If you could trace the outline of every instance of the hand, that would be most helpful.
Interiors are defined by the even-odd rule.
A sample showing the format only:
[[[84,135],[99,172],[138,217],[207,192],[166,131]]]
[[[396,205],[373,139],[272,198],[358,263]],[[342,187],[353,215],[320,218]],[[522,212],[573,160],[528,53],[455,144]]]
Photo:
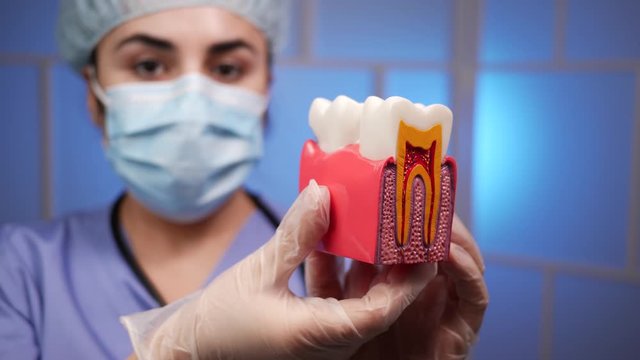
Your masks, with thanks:
[[[454,216],[449,261],[441,263],[437,277],[427,285],[418,297],[386,331],[375,338],[363,344],[353,358],[358,359],[461,359],[466,358],[479,330],[488,302],[488,292],[483,278],[484,264],[479,250],[471,235],[459,218]],[[358,262],[353,262],[343,286],[339,280],[341,265],[334,256],[314,251],[308,258],[306,274],[310,295],[322,297],[332,296],[339,299],[361,296],[369,290],[373,280],[388,269]]]
[[[437,304],[438,309],[444,308],[444,312],[440,320],[433,348],[435,349],[435,359],[462,359],[466,358],[479,332],[489,300],[488,290],[484,278],[485,265],[478,247],[472,236],[456,214],[453,221],[452,238],[449,261],[442,264],[443,276],[438,276],[441,280],[433,282],[434,287],[444,287],[445,292],[444,304]],[[424,291],[425,293],[438,290],[431,288]]]
[[[138,357],[144,359],[187,358],[254,359],[317,358],[345,359],[353,355],[363,343],[370,341],[393,324],[404,310],[436,275],[435,266],[429,265],[388,267],[374,278],[360,296],[338,300],[334,298],[298,298],[288,290],[288,280],[292,273],[315,247],[329,225],[329,191],[312,182],[300,195],[269,242],[215,279],[202,293],[181,303],[124,318],[123,322],[128,329]]]

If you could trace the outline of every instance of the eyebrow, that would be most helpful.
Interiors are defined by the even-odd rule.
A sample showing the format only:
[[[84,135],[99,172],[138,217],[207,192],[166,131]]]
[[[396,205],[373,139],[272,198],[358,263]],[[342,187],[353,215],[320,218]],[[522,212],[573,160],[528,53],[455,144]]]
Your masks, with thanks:
[[[133,43],[141,43],[148,46],[156,48],[160,50],[172,50],[175,48],[173,44],[166,40],[158,38],[145,34],[135,34],[128,37],[123,40],[116,46],[116,50],[117,50],[128,44]]]
[[[219,55],[233,51],[237,49],[244,48],[252,52],[253,53],[257,53],[256,49],[252,45],[241,39],[227,41],[211,45],[208,50],[208,53],[212,55]]]
[[[147,46],[153,47],[161,50],[170,51],[175,49],[175,47],[170,41],[145,34],[135,34],[128,37],[121,41],[116,47],[117,50],[128,44],[135,43],[141,43]],[[243,40],[239,39],[235,40],[226,41],[212,45],[208,48],[207,53],[214,55],[219,55],[233,51],[240,48],[245,48],[253,53],[257,52],[254,46]]]

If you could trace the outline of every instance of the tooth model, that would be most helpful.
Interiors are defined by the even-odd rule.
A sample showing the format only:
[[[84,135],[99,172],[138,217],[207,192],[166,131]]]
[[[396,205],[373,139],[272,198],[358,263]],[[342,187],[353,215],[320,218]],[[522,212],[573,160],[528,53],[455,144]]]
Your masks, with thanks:
[[[320,98],[314,100],[309,111],[309,121],[318,141],[307,140],[302,151],[300,173],[300,190],[312,179],[328,187],[331,195],[330,227],[322,242],[321,250],[334,254],[373,264],[387,264],[437,262],[447,259],[455,204],[456,170],[455,159],[445,156],[452,128],[452,112],[445,106],[415,104],[401,97],[391,97],[385,100],[377,97],[368,97],[364,103],[359,103],[345,96],[338,96],[333,102]]]

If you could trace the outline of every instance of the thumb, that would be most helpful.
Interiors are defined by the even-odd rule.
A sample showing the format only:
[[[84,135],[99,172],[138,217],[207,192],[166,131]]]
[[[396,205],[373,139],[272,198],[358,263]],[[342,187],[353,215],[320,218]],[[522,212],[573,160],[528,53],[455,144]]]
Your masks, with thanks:
[[[330,197],[328,189],[324,186],[320,187],[315,180],[311,180],[308,186],[302,191],[285,216],[272,239],[265,246],[264,251],[265,263],[273,266],[275,270],[275,277],[274,281],[280,285],[286,286],[289,278],[293,272],[304,260],[307,255],[315,248],[317,243],[329,228]]]

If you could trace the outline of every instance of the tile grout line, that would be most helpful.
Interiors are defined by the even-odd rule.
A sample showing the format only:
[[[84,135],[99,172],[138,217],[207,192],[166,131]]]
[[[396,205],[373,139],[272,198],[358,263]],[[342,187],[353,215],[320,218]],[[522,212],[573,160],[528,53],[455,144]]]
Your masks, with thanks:
[[[300,16],[301,22],[299,26],[302,35],[298,38],[299,56],[302,63],[311,63],[313,59],[313,36],[315,25],[315,15],[317,11],[317,4],[315,0],[307,0],[302,3],[300,11],[301,12]]]
[[[490,262],[500,265],[524,269],[531,269],[539,271],[551,270],[557,273],[586,277],[611,281],[622,282],[640,285],[640,274],[636,273],[631,273],[624,268],[618,269],[570,263],[555,262],[547,260],[532,259],[520,256],[493,254],[485,254],[485,259]]]
[[[445,70],[449,68],[448,64],[444,62],[422,61],[400,61],[386,60],[382,61],[370,60],[348,59],[341,59],[337,58],[333,59],[328,58],[314,59],[303,59],[295,57],[290,57],[288,58],[284,58],[277,63],[281,65],[298,66],[336,67],[371,67],[385,65],[383,66],[396,67],[410,69],[430,69]]]
[[[54,54],[42,55],[33,54],[27,53],[0,53],[0,64],[7,65],[23,65],[27,64],[34,65],[39,65],[44,62],[54,63],[60,60],[59,56]]]
[[[40,119],[40,140],[41,148],[40,152],[41,164],[40,184],[41,192],[41,217],[45,219],[51,218],[53,214],[52,173],[52,167],[51,148],[52,150],[51,134],[52,124],[50,87],[51,89],[51,67],[54,62],[49,59],[44,59],[39,62],[38,67],[39,78],[38,83]]]
[[[472,206],[472,194],[473,158],[471,153],[473,148],[474,109],[478,48],[481,18],[481,10],[485,4],[481,1],[455,0],[453,4],[453,19],[454,25],[452,63],[452,101],[454,116],[454,121],[458,124],[454,126],[455,146],[455,153],[459,165],[458,169],[459,173],[457,191],[457,196],[460,200],[457,211],[465,222],[473,229]]]
[[[374,66],[373,69],[374,80],[373,85],[373,94],[381,98],[385,98],[384,90],[386,85],[385,76],[385,67],[381,65],[377,66]]]
[[[571,61],[563,60],[562,63],[548,62],[524,62],[478,63],[476,68],[485,70],[526,71],[573,70],[601,71],[606,70],[637,70],[640,66],[640,60],[589,60]],[[377,61],[373,60],[329,58],[316,59],[309,54],[303,58],[299,55],[279,58],[278,65],[293,66],[336,67],[366,67],[381,66],[412,70],[429,70],[452,71],[452,66],[447,62],[428,61],[392,60]],[[63,62],[58,56],[52,55],[43,56],[28,54],[0,54],[0,65],[21,65],[28,64],[37,65],[44,61],[51,63]],[[309,39],[301,43],[310,43]]]
[[[449,33],[450,34],[448,50],[449,51],[448,58],[447,62],[450,63],[451,72],[453,73],[454,69],[453,62],[454,64],[454,57],[456,49],[455,48],[455,40],[456,28],[458,25],[456,19],[455,8],[456,6],[455,1],[452,1],[450,6],[451,6],[450,22]],[[453,98],[453,89],[449,89],[450,97]]]
[[[553,63],[559,65],[564,64],[566,51],[565,52],[566,40],[566,35],[568,7],[567,0],[555,0],[555,8],[554,31]]]
[[[481,52],[485,43],[483,36],[482,36],[486,21],[486,4],[485,0],[477,0],[476,18],[475,49],[475,66],[473,70],[474,86],[472,116],[472,124],[473,126],[469,135],[471,142],[470,153],[473,154],[474,150],[473,144],[475,139],[475,110],[476,94],[475,89],[477,86],[477,79],[479,78],[479,74],[483,69],[482,65],[484,62],[482,59]],[[472,209],[474,208],[473,197],[473,168],[470,168],[469,179],[470,188],[469,191],[469,215],[468,226],[473,232],[475,228],[475,220],[472,215]],[[472,159],[469,163],[473,164]],[[455,147],[459,148],[459,144]]]
[[[640,66],[635,73],[635,92],[634,127],[632,143],[631,166],[630,197],[630,201],[628,213],[629,219],[629,224],[627,244],[627,268],[630,273],[635,274],[640,274],[638,254],[640,253],[640,225],[639,223],[640,217]]]
[[[588,61],[573,61],[551,62],[531,62],[509,63],[496,63],[482,64],[479,66],[483,69],[492,70],[515,71],[542,71],[565,70],[605,71],[618,70],[636,70],[640,65],[640,61],[630,60],[601,61],[597,60],[590,60]]]
[[[555,274],[553,270],[549,269],[545,269],[543,272],[542,302],[541,315],[542,317],[539,331],[541,332],[540,335],[539,350],[540,360],[549,360],[552,358],[553,338],[554,301],[555,293]]]

